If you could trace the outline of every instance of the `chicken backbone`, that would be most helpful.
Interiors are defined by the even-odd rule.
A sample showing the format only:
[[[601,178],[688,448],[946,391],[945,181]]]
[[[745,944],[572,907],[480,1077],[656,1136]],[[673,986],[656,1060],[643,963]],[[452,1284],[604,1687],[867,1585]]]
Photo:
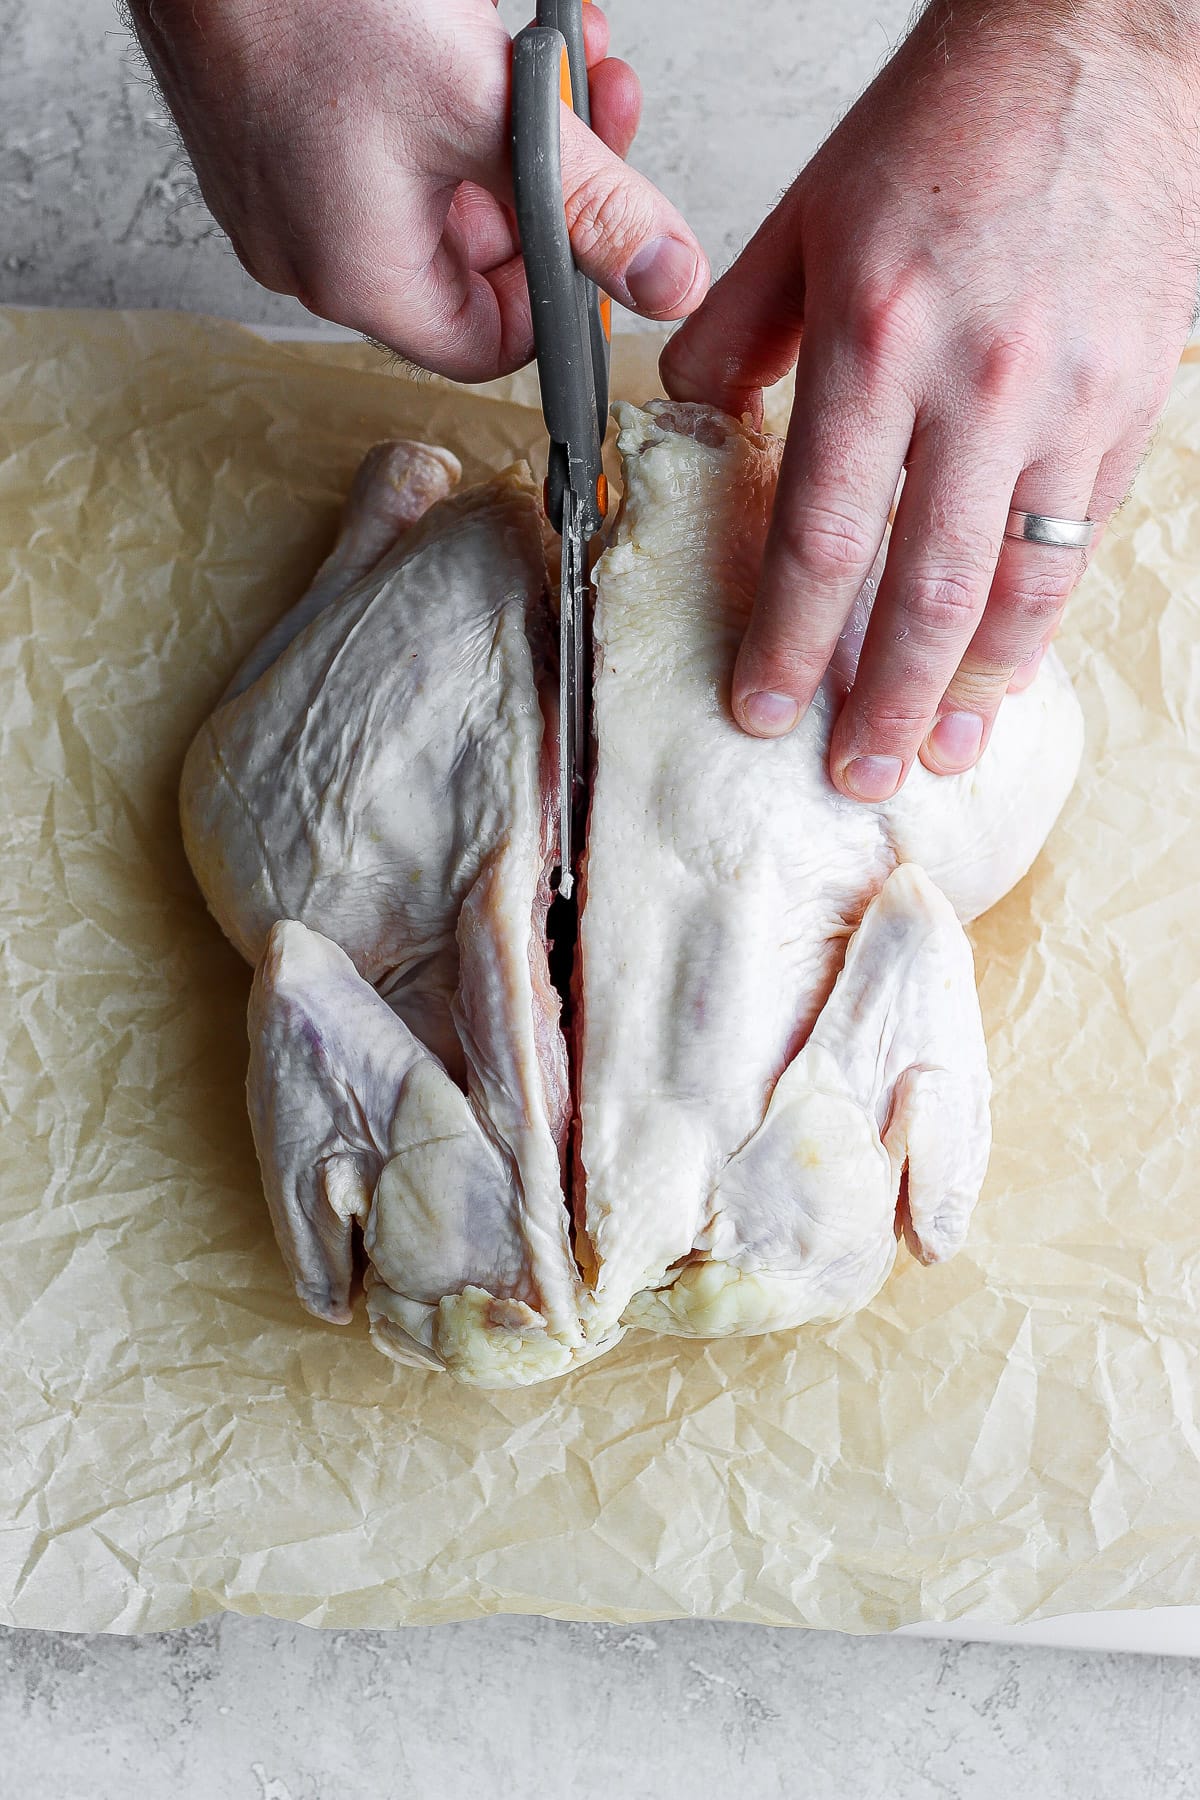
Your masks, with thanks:
[[[557,1376],[610,1348],[629,1326],[690,1336],[761,1332],[842,1317],[870,1301],[891,1270],[902,1225],[922,1260],[947,1258],[963,1243],[989,1158],[989,1078],[972,962],[963,924],[996,902],[1029,868],[1071,788],[1082,747],[1081,715],[1059,660],[1049,654],[1031,687],[1007,700],[978,768],[948,779],[916,766],[899,796],[875,807],[846,801],[826,777],[828,737],[870,606],[866,590],[818,699],[790,737],[756,742],[738,731],[729,713],[730,673],[750,607],[777,476],[780,445],[703,405],[618,406],[625,499],[595,574],[592,778],[568,1015],[552,978],[548,931],[558,830],[555,641],[539,499],[523,468],[457,493],[458,466],[447,452],[411,442],[376,446],[359,469],[336,546],[305,595],[245,662],[189,751],[182,782],[184,843],[212,913],[255,970],[249,1010],[251,1120],[273,1224],[301,1301],[321,1319],[347,1322],[361,1268],[371,1333],[387,1355],[490,1388]]]

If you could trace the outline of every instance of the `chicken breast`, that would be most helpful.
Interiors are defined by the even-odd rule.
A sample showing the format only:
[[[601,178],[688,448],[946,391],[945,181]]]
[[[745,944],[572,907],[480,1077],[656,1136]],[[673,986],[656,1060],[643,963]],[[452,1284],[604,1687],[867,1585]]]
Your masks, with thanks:
[[[733,726],[726,699],[774,492],[780,447],[706,407],[619,408],[626,497],[596,576],[594,755],[569,1047],[550,975],[546,929],[557,833],[555,679],[541,512],[527,475],[517,470],[458,495],[454,459],[425,445],[380,445],[362,465],[335,548],[309,590],[248,658],[189,752],[181,791],[185,844],[212,911],[255,970],[250,1005],[249,1107],[272,1220],[302,1301],[324,1320],[349,1319],[360,1238],[371,1333],[384,1352],[482,1386],[512,1386],[560,1374],[609,1348],[627,1327],[704,1334],[759,1331],[837,1316],[869,1301],[891,1268],[902,1187],[914,1245],[927,1259],[950,1255],[963,1240],[988,1160],[988,1075],[965,920],[989,905],[1026,871],[1071,786],[1080,750],[1079,712],[1056,659],[1005,709],[977,771],[945,781],[917,769],[898,798],[878,808],[843,801],[824,774],[830,722],[870,603],[866,594],[825,688],[798,731],[771,744],[749,740]]]
[[[960,1246],[986,1170],[989,1145],[987,1061],[969,948],[960,923],[992,904],[1028,869],[1072,786],[1082,746],[1081,715],[1058,659],[1049,656],[1030,690],[1008,700],[977,770],[941,779],[918,766],[894,801],[873,808],[843,799],[828,780],[825,760],[838,691],[835,671],[796,732],[778,741],[753,741],[734,726],[727,703],[734,658],[749,613],[778,471],[780,447],[704,406],[616,407],[626,492],[614,539],[596,569],[594,712],[596,754],[581,927],[582,995],[579,1058],[583,1234],[589,1247],[591,1330],[603,1333],[615,1318],[650,1329],[708,1335],[766,1330],[840,1316],[868,1302],[891,1268],[902,1172],[915,1245],[931,1261]]]

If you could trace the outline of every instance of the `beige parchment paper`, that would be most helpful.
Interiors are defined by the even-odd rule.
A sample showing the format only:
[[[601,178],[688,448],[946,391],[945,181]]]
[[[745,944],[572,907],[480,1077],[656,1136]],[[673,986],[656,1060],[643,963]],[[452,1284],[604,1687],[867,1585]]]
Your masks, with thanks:
[[[834,1327],[710,1344],[638,1336],[557,1385],[490,1395],[390,1366],[360,1328],[322,1327],[293,1299],[267,1223],[244,1106],[246,970],[206,915],[179,844],[175,790],[184,749],[244,650],[299,591],[329,540],[338,503],[362,450],[384,434],[416,434],[454,448],[471,478],[541,441],[528,379],[473,395],[401,378],[369,347],[270,345],[235,327],[168,315],[0,313],[0,1160],[0,1618],[21,1625],[130,1632],[178,1626],[222,1608],[340,1626],[430,1622],[504,1611],[626,1621],[687,1614],[868,1632],[908,1621],[1200,1602],[1200,843],[1200,366],[1186,366],[1151,461],[1071,609],[1062,644],[1088,716],[1082,783],[1035,871],[974,933],[996,1085],[994,1159],[968,1249],[942,1269],[901,1262],[871,1309]],[[644,398],[648,347],[634,340],[619,355],[615,390]]]

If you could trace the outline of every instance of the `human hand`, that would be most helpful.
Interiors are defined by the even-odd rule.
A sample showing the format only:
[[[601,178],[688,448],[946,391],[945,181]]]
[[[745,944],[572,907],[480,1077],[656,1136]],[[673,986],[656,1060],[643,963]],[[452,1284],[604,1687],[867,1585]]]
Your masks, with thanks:
[[[250,274],[273,290],[297,296],[311,311],[382,341],[422,366],[465,381],[488,379],[522,365],[533,354],[529,304],[511,209],[509,154],[510,39],[490,0],[361,0],[334,6],[319,0],[128,0],[135,29],[187,145],[206,201]],[[563,192],[578,266],[621,303],[654,319],[679,318],[697,304],[708,284],[708,262],[688,226],[651,183],[623,163],[640,114],[640,89],[632,69],[607,55],[608,27],[597,5],[584,7],[593,131],[564,109],[562,131]]]
[[[883,574],[853,685],[833,731],[829,770],[843,793],[877,801],[896,791],[917,756],[936,773],[960,772],[977,761],[1007,688],[1027,684],[1086,560],[1083,553],[1003,540],[1009,508],[1105,521],[1125,495],[1164,403],[1195,307],[1200,214],[1199,21],[1172,0],[939,0],[808,166],[694,318],[670,342],[662,363],[668,392],[755,413],[762,388],[797,363],[796,400],[754,612],[737,662],[732,700],[739,723],[756,736],[784,734],[812,699],[879,548],[902,468],[906,471]]]

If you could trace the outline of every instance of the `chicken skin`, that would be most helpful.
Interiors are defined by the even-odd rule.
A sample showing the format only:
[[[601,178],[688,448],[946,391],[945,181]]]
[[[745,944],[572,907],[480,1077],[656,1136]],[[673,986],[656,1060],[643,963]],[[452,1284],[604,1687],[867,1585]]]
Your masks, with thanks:
[[[869,1302],[896,1256],[898,1204],[919,1256],[936,1261],[962,1245],[986,1169],[989,1145],[987,1053],[964,922],[994,903],[1029,868],[1071,787],[1081,751],[1080,712],[1056,657],[1005,708],[977,770],[948,779],[917,768],[895,800],[865,807],[840,797],[824,770],[830,728],[870,600],[865,597],[818,700],[788,739],[751,741],[732,723],[727,694],[773,498],[780,446],[705,406],[618,407],[625,500],[595,574],[592,772],[569,1032],[551,975],[547,931],[557,830],[554,636],[539,503],[520,469],[461,493],[449,453],[413,443],[376,446],[359,471],[336,546],[305,595],[248,658],[190,749],[181,786],[185,845],[211,910],[255,971],[249,1010],[251,1118],[273,1224],[302,1302],[334,1323],[350,1318],[359,1238],[373,1340],[390,1356],[481,1386],[515,1386],[561,1374],[605,1351],[630,1327],[705,1336],[764,1331],[835,1318]]]

